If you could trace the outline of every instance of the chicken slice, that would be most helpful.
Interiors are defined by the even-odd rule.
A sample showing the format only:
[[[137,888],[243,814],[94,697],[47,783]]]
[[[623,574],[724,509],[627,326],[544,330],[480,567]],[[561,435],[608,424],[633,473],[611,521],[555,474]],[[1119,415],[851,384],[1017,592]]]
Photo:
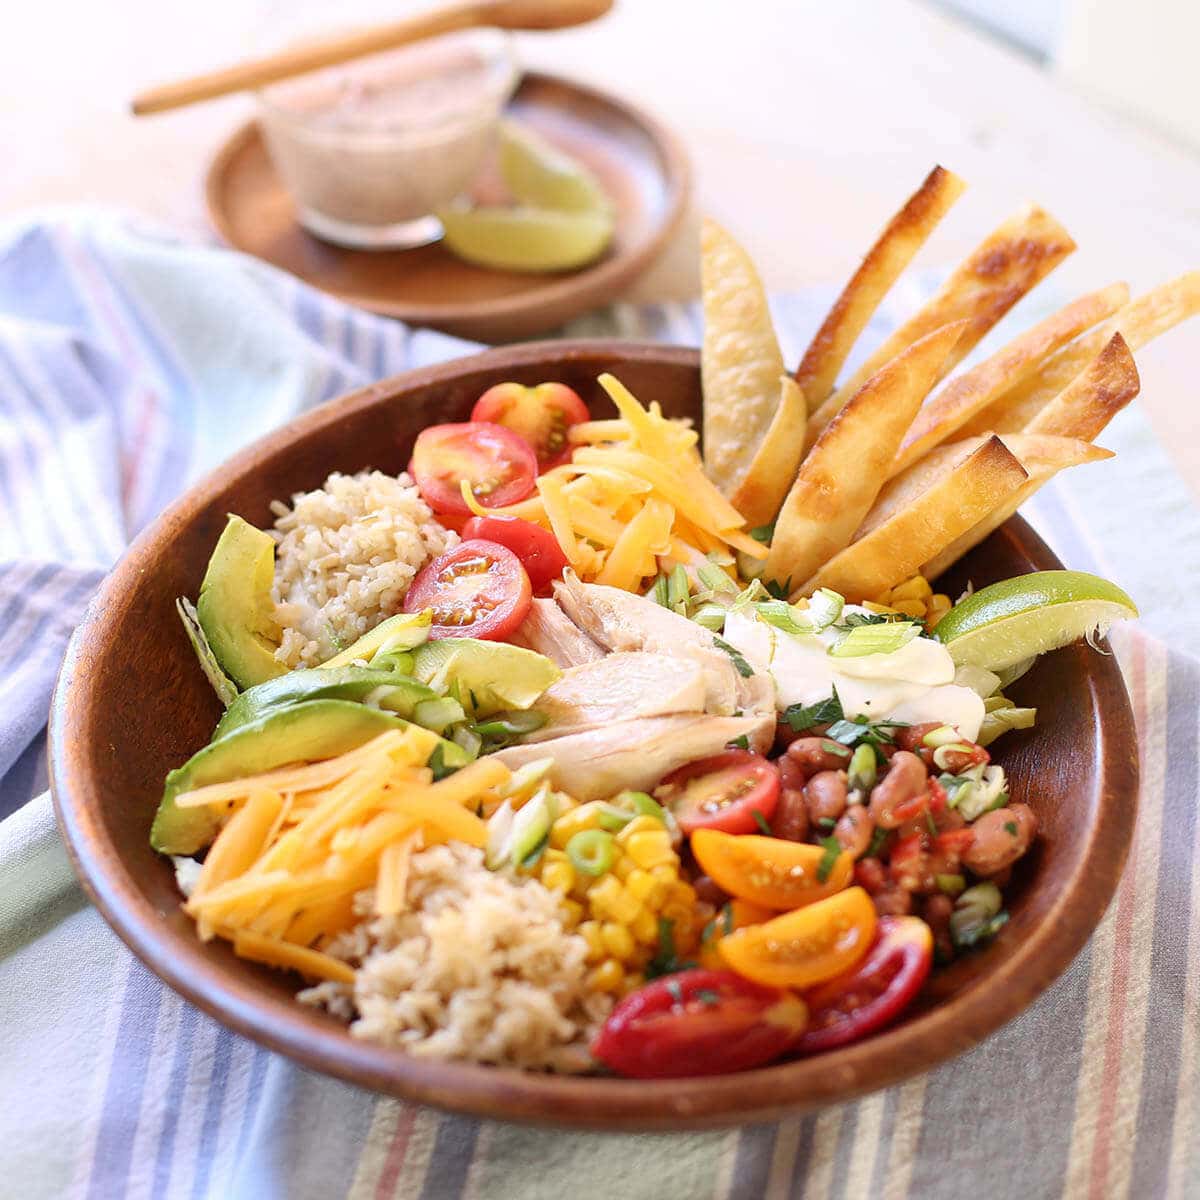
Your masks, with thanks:
[[[602,659],[606,651],[584,632],[570,619],[553,599],[534,598],[529,614],[511,639],[514,643],[546,656],[563,670]]]
[[[544,741],[622,720],[686,713],[703,714],[706,694],[705,677],[700,665],[688,659],[644,652],[615,652],[595,661],[566,669],[561,678],[548,688],[532,708],[548,717],[547,724],[525,741]]]
[[[728,653],[717,647],[712,631],[644,597],[604,585],[584,584],[572,571],[566,571],[562,582],[555,583],[555,597],[567,616],[596,642],[612,651],[645,651],[687,658],[701,665],[706,679],[706,711],[721,715],[774,712],[774,689],[770,678],[740,675]]]
[[[734,717],[699,715],[676,715],[617,721],[599,728],[559,737],[548,743],[521,744],[498,751],[493,756],[514,770],[532,761],[552,756],[551,783],[581,801],[606,798],[624,789],[648,790],[677,767],[722,752],[728,743],[744,736],[751,745],[762,745],[774,735],[774,713],[765,715]]]

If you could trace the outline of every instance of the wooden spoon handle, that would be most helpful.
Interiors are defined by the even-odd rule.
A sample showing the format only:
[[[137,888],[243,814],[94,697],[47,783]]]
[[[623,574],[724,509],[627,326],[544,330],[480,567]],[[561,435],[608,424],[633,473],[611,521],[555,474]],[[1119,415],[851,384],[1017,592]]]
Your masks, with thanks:
[[[427,38],[489,23],[490,6],[477,0],[466,1],[384,25],[328,38],[284,50],[272,55],[150,89],[134,97],[131,106],[134,115],[144,115],[172,109],[223,95],[256,88],[279,80]]]

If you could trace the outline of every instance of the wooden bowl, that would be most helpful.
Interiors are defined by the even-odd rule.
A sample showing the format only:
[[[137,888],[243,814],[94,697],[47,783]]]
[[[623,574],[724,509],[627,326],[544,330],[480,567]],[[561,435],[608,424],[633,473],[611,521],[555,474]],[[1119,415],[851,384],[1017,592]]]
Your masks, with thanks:
[[[543,333],[615,298],[652,264],[680,224],[690,190],[690,167],[681,145],[658,122],[631,105],[589,87],[547,74],[528,72],[510,102],[506,113],[536,130],[593,171],[614,203],[616,221],[613,245],[599,261],[575,271],[540,275],[487,270],[465,263],[438,243],[400,252],[344,249],[315,237],[299,225],[290,196],[275,172],[256,123],[245,124],[218,152],[209,170],[206,192],[209,217],[225,242],[286,270],[315,287],[371,311],[481,341],[502,341]],[[487,203],[494,180],[480,180],[480,199]]]
[[[403,469],[415,434],[430,422],[464,420],[478,394],[495,382],[559,380],[577,389],[598,416],[610,410],[595,377],[612,370],[643,400],[655,399],[669,415],[699,415],[698,355],[693,350],[606,341],[540,343],[498,350],[389,379],[323,406],[246,449],[189,491],[136,541],[97,594],[70,645],[52,708],[50,747],[53,791],[63,834],[84,887],[119,935],[163,980],[229,1027],[307,1065],[372,1089],[461,1112],[508,1120],[611,1129],[656,1130],[731,1125],[841,1102],[925,1070],[971,1047],[1025,1009],[1073,959],[1102,915],[1116,887],[1130,840],[1136,810],[1137,756],[1133,722],[1116,660],[1078,644],[1047,657],[1013,689],[1015,699],[1040,707],[1037,729],[1005,736],[998,748],[1016,795],[1038,812],[1043,833],[1012,884],[1009,922],[992,944],[937,974],[921,1007],[883,1035],[829,1054],[730,1076],[655,1082],[556,1077],[480,1066],[436,1063],[353,1039],[334,1019],[294,1002],[298,979],[239,959],[221,941],[202,945],[181,908],[170,863],[151,851],[147,837],[165,774],[206,742],[220,711],[174,613],[175,597],[195,594],[228,511],[266,526],[270,499],[319,486],[331,470]],[[1015,517],[960,564],[953,587],[1061,565],[1023,521]]]

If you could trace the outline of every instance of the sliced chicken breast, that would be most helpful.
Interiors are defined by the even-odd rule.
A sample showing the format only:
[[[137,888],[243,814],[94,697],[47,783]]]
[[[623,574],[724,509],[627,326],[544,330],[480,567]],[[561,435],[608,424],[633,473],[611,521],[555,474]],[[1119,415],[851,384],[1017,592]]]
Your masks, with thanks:
[[[591,730],[556,738],[551,741],[510,747],[493,755],[514,770],[527,763],[549,756],[553,758],[552,783],[581,801],[606,798],[624,789],[649,790],[676,767],[722,752],[728,743],[744,736],[752,744],[762,745],[774,733],[774,712],[765,715],[736,717],[678,715],[618,721]]]
[[[562,670],[603,659],[606,651],[575,624],[552,598],[534,598],[528,616],[512,638],[513,642],[548,657]]]
[[[534,705],[534,710],[548,717],[545,727],[528,736],[525,741],[542,741],[632,718],[704,712],[706,685],[703,669],[692,660],[647,652],[614,652],[598,660],[568,668]]]

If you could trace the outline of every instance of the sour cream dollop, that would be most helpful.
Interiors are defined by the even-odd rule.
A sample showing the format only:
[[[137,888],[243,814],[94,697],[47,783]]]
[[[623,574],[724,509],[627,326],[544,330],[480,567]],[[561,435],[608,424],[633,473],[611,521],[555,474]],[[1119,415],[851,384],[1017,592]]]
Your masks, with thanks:
[[[978,736],[984,715],[984,702],[974,690],[954,683],[955,664],[943,644],[919,636],[896,651],[845,658],[831,656],[828,651],[840,634],[831,628],[813,635],[794,635],[769,625],[750,606],[727,615],[722,636],[757,672],[769,676],[775,683],[777,708],[781,711],[794,704],[811,705],[829,699],[836,692],[846,716],[866,718],[872,721],[892,720],[913,724],[937,722],[954,726],[962,737],[974,741]],[[842,614],[868,612],[860,606],[847,605]]]

